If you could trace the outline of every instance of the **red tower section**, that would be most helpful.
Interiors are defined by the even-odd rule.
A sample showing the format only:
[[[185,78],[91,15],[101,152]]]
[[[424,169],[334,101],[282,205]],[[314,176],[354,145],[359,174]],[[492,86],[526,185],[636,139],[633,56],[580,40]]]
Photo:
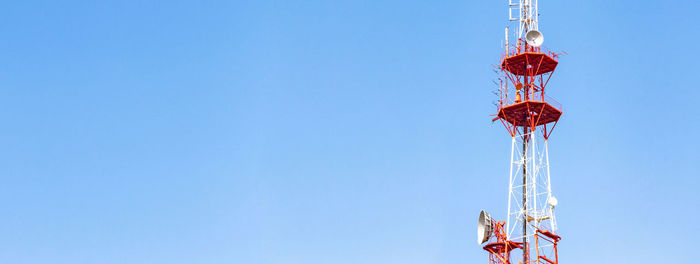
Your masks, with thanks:
[[[499,101],[497,117],[493,120],[501,120],[512,136],[521,133],[519,127],[527,128],[532,132],[539,126],[543,126],[544,137],[548,138],[562,114],[561,105],[544,94],[544,90],[558,63],[556,59],[558,55],[551,52],[542,52],[540,47],[533,47],[519,43],[511,52],[505,52],[501,61],[500,68],[504,74],[506,80],[502,85],[501,97]]]
[[[522,243],[520,243],[508,240],[505,231],[505,222],[503,221],[493,223],[493,227],[494,233],[493,235],[497,241],[485,245],[483,248],[485,251],[489,252],[489,264],[509,264],[510,260],[511,252],[516,249],[523,249]]]

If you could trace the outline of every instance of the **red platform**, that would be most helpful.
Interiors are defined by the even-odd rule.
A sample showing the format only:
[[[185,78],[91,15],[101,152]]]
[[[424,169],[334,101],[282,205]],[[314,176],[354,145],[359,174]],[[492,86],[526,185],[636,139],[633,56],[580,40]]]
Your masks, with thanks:
[[[519,248],[517,249],[522,249],[522,243],[515,242],[511,241],[506,241],[504,242],[498,242],[490,243],[483,247],[484,250],[494,253],[503,253],[512,251],[514,249]]]
[[[526,75],[535,76],[554,71],[558,63],[558,62],[548,55],[544,53],[527,52],[508,57],[503,60],[501,68],[516,75]]]
[[[561,238],[561,237],[547,230],[541,231],[543,230],[538,230],[539,233],[548,237],[552,239],[557,242],[562,239]]]
[[[544,101],[525,101],[523,102],[517,103],[507,106],[501,108],[498,113],[498,117],[515,126],[528,126],[532,125],[537,126],[559,121],[558,120],[563,112]]]

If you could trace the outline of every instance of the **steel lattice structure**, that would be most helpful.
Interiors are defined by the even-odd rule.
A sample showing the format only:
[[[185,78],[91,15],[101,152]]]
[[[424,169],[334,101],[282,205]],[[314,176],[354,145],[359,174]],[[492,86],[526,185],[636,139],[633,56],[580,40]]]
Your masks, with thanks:
[[[558,264],[557,244],[562,239],[557,233],[557,225],[554,211],[557,201],[552,192],[549,162],[548,140],[562,113],[561,105],[545,95],[545,89],[558,63],[558,54],[546,51],[540,45],[543,39],[539,29],[537,0],[509,0],[509,20],[518,22],[518,30],[516,35],[516,43],[509,45],[508,40],[509,35],[506,27],[506,46],[498,68],[502,75],[499,90],[498,111],[493,121],[500,120],[512,138],[508,193],[508,207],[505,222],[492,222],[489,215],[483,224],[480,217],[480,230],[486,222],[488,237],[497,241],[486,244],[483,249],[490,253],[489,263],[511,263],[511,256],[522,254],[522,259],[519,263],[528,264],[541,263]],[[513,17],[514,10],[518,13],[518,17]]]

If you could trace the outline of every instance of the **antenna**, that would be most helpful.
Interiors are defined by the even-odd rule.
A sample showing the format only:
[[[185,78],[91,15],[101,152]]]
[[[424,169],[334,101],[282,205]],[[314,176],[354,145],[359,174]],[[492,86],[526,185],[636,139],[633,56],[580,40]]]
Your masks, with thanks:
[[[505,49],[506,57],[509,53],[509,41],[508,34],[509,36],[509,31],[508,27],[505,27]]]
[[[531,30],[527,32],[525,36],[526,42],[530,45],[535,47],[539,47],[543,42],[544,37],[543,36],[538,30]]]
[[[477,235],[477,240],[478,244],[482,244],[490,239],[493,229],[493,222],[491,217],[488,213],[483,210],[480,213],[478,220]]]
[[[543,43],[543,37],[538,27],[538,19],[539,15],[538,8],[538,0],[509,0],[509,21],[518,21],[519,25],[516,39],[520,40],[524,37],[528,44],[538,48]],[[517,17],[512,17],[515,10],[520,15]],[[534,31],[531,36],[532,44],[527,35]]]

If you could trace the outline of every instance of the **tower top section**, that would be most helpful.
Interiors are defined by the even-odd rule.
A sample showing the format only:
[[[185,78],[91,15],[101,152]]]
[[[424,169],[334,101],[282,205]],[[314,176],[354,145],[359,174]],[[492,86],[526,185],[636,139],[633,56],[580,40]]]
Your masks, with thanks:
[[[528,131],[534,131],[543,126],[544,136],[546,140],[562,114],[562,106],[552,99],[545,95],[545,88],[554,71],[558,64],[558,55],[546,50],[542,45],[544,39],[542,34],[539,30],[539,23],[538,0],[509,0],[509,21],[518,21],[518,30],[512,34],[506,26],[505,52],[500,64],[500,69],[503,74],[499,91],[498,112],[493,121],[500,119],[513,137],[522,132],[518,128],[524,128],[523,133],[528,135]],[[515,36],[515,43],[511,46],[508,40],[511,36]]]
[[[538,0],[509,0],[509,21],[518,21],[519,25],[517,33],[516,39],[520,39],[524,37],[529,32],[534,30],[539,32],[538,23],[538,19],[539,15],[538,8]]]

